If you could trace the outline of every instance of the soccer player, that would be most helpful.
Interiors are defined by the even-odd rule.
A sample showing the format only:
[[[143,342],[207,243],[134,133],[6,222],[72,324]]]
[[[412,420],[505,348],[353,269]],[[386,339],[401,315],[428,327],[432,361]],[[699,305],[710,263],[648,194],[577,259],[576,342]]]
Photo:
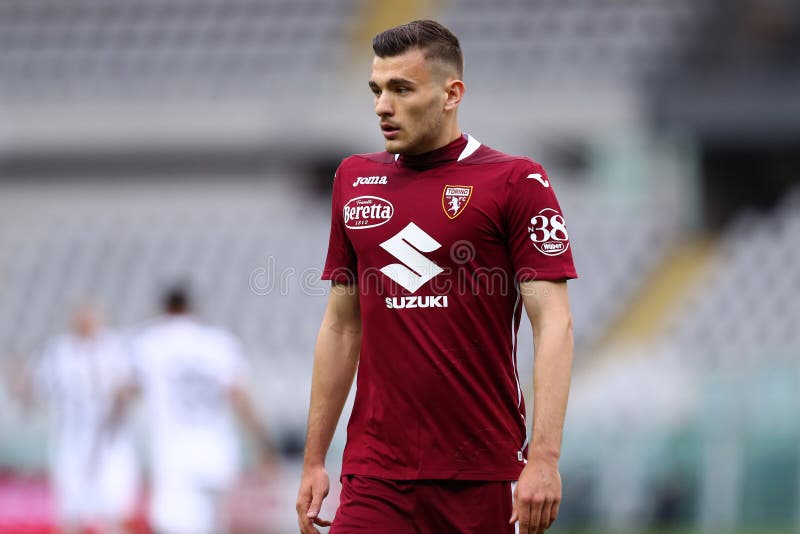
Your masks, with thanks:
[[[416,21],[382,32],[373,39],[374,56],[369,84],[387,151],[348,157],[339,167],[334,178],[329,249],[323,274],[333,285],[316,344],[304,465],[296,507],[301,533],[310,534],[331,523],[318,515],[330,483],[323,461],[357,369],[357,388],[343,460],[341,501],[330,530],[331,534],[374,533],[514,532],[541,533],[556,520],[562,495],[558,463],[572,364],[572,330],[566,280],[576,277],[563,215],[546,172],[536,161],[495,151],[460,130],[456,114],[464,92],[462,56],[457,37],[434,21]],[[533,433],[527,443],[523,396],[516,369],[516,337],[523,305],[532,324],[535,340]]]
[[[93,304],[87,302],[78,307],[73,314],[70,331],[52,341],[36,364],[33,374],[32,395],[45,401],[51,415],[50,474],[57,506],[57,515],[63,532],[78,532],[91,528],[99,532],[118,532],[133,515],[139,480],[133,441],[128,428],[122,428],[98,447],[98,440],[104,420],[112,406],[115,390],[129,378],[130,366],[120,338],[104,327],[100,312]]]
[[[150,456],[153,487],[149,510],[151,521],[159,534],[205,534],[225,532],[226,526],[220,506],[235,482],[239,467],[238,448],[234,414],[238,416],[255,439],[264,467],[271,462],[271,447],[265,430],[257,416],[246,386],[246,365],[237,341],[227,332],[204,324],[192,315],[188,293],[182,287],[167,291],[163,303],[164,315],[135,338],[132,349],[136,380],[119,391],[111,424],[118,422],[130,401],[140,392],[144,397],[149,428]]]

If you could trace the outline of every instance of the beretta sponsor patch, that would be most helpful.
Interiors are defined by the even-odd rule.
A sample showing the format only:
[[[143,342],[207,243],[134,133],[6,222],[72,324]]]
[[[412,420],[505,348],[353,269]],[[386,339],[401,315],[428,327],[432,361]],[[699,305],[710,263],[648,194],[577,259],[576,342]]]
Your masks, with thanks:
[[[346,203],[343,209],[343,216],[346,227],[352,229],[363,229],[376,227],[386,223],[392,218],[394,211],[394,207],[389,201],[379,197],[371,196],[360,196],[352,199]]]

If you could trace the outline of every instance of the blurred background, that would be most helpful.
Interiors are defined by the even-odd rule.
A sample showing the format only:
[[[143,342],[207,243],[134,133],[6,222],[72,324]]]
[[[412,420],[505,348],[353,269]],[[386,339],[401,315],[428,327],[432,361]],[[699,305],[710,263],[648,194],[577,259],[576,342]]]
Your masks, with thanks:
[[[0,356],[8,378],[0,386],[0,533],[52,532],[55,519],[47,473],[48,413],[30,411],[14,398],[15,373],[38,359],[48,341],[65,329],[72,309],[87,296],[102,304],[111,326],[124,335],[156,316],[159,292],[176,279],[191,281],[203,319],[229,329],[242,341],[253,369],[251,380],[258,407],[280,453],[280,466],[266,485],[243,478],[227,504],[231,532],[295,532],[294,511],[310,386],[312,351],[328,288],[319,278],[327,247],[331,177],[341,158],[383,148],[368,86],[372,34],[415,18],[436,18],[457,33],[464,51],[467,94],[461,108],[461,128],[494,148],[535,158],[547,168],[566,216],[580,279],[570,283],[576,341],[576,362],[561,463],[565,498],[554,532],[800,533],[800,4],[795,0],[490,0],[406,1],[326,0],[0,0]],[[344,435],[341,423],[328,462],[334,489],[323,510],[333,515]],[[519,355],[521,376],[531,376],[531,329],[523,325]],[[140,412],[133,424],[146,428]]]

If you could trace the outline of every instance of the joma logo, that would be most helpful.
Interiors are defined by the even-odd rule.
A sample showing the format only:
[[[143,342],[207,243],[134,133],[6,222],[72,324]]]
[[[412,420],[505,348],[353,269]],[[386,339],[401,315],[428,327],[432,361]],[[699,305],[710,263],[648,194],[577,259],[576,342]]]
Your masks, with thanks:
[[[388,180],[387,176],[370,176],[366,177],[357,177],[355,181],[352,185],[356,187],[360,185],[384,185],[388,183]]]

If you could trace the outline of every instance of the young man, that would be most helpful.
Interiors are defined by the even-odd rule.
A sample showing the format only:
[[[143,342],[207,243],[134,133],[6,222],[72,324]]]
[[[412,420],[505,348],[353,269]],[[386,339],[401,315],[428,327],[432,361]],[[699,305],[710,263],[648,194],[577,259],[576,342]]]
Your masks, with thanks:
[[[202,323],[193,316],[188,293],[179,287],[165,293],[163,304],[164,315],[141,332],[132,344],[135,381],[119,391],[111,423],[118,422],[130,400],[140,392],[146,402],[152,478],[152,492],[149,510],[154,530],[159,534],[206,534],[228,532],[220,506],[236,480],[239,467],[239,449],[234,414],[238,416],[255,439],[264,462],[270,458],[270,448],[265,429],[257,417],[246,386],[246,364],[238,343],[229,333]]]
[[[139,484],[139,472],[130,428],[122,427],[113,436],[98,443],[104,420],[111,408],[116,389],[130,377],[130,366],[120,337],[104,327],[101,315],[96,306],[87,302],[77,308],[72,318],[71,331],[52,341],[36,365],[32,392],[39,399],[45,400],[51,416],[52,429],[50,447],[50,477],[56,500],[58,517],[63,533],[82,532],[86,529],[94,529],[99,532],[122,532],[124,522],[132,518]]]
[[[571,372],[572,337],[566,280],[576,276],[563,217],[545,170],[534,161],[497,152],[459,130],[456,111],[464,93],[461,50],[456,36],[435,21],[417,21],[382,32],[373,39],[374,58],[369,82],[387,151],[344,159],[335,176],[330,243],[323,277],[334,282],[316,346],[304,467],[297,504],[300,531],[309,534],[330,523],[317,515],[330,483],[323,462],[357,368],[357,391],[344,454],[340,505],[331,529],[331,534],[370,533],[514,532],[541,533],[555,520],[562,495],[558,461]],[[523,398],[516,370],[516,336],[523,304],[535,333],[533,440],[527,444]]]

